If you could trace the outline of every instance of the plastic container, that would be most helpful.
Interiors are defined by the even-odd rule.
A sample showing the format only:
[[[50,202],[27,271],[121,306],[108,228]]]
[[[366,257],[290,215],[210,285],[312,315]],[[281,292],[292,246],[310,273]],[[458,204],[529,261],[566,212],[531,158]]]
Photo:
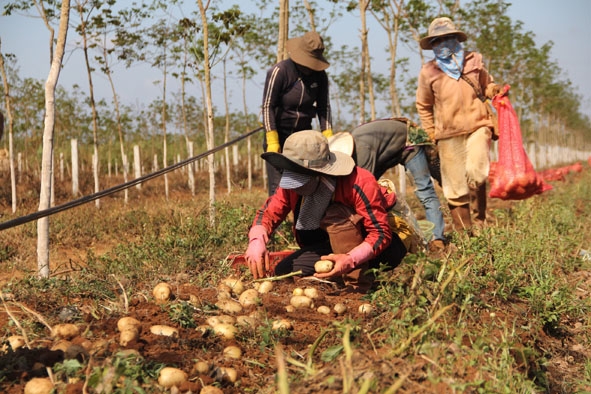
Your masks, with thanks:
[[[433,235],[433,231],[435,226],[435,224],[429,221],[425,220],[418,220],[418,223],[421,230],[423,234],[425,241],[428,242],[432,239]]]

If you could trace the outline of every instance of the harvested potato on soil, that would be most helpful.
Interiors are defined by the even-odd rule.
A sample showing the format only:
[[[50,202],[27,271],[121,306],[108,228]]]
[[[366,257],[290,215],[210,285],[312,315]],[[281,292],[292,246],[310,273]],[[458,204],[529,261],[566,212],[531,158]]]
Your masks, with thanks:
[[[228,277],[223,280],[222,283],[230,288],[232,293],[233,293],[239,296],[244,290],[244,285],[242,281],[238,278],[234,277]]]
[[[333,261],[327,260],[319,260],[314,264],[315,272],[320,273],[326,273],[330,272],[333,268],[334,264]]]
[[[272,325],[272,329],[274,330],[278,330],[282,329],[286,330],[290,330],[294,329],[292,324],[289,320],[285,319],[280,319],[282,320],[273,321]]]
[[[346,312],[347,310],[347,306],[342,303],[336,303],[333,308],[335,312],[339,315],[340,315]]]
[[[150,327],[150,332],[155,335],[173,337],[178,337],[179,333],[177,328],[165,325],[154,325]]]
[[[259,284],[257,291],[261,294],[265,294],[270,292],[273,288],[273,282],[269,281],[265,281]]]
[[[319,294],[317,289],[312,287],[304,289],[304,295],[312,299],[318,298]]]
[[[219,324],[228,324],[232,325],[235,324],[236,320],[234,317],[227,315],[220,315],[218,316],[213,316],[209,317],[206,321],[206,323],[212,327]]]
[[[359,312],[365,315],[371,315],[374,311],[374,309],[372,305],[368,303],[364,303],[359,306]]]
[[[228,313],[240,313],[243,309],[241,304],[240,303],[229,298],[225,299],[220,299],[215,305],[221,310]]]
[[[234,359],[240,359],[242,355],[242,351],[238,346],[230,345],[232,346],[227,346],[223,351],[223,355],[226,357]]]
[[[304,295],[304,290],[300,288],[294,288],[293,293],[294,296],[297,296]]]
[[[216,333],[216,335],[224,337],[226,339],[232,339],[234,338],[237,331],[236,327],[230,324],[222,323],[220,323],[212,327],[214,332]]]
[[[11,349],[14,351],[19,348],[24,346],[25,345],[25,341],[23,336],[19,335],[14,335],[7,338],[9,344]]]
[[[183,371],[177,368],[169,367],[164,367],[160,372],[158,379],[158,384],[166,388],[170,388],[174,386],[179,386],[183,383],[187,381],[188,375]]]
[[[199,361],[194,364],[193,369],[196,372],[200,374],[206,374],[210,372],[211,366],[208,362],[204,361]]]
[[[52,337],[57,338],[67,339],[71,339],[79,335],[79,329],[76,325],[67,323],[65,324],[58,324],[53,327],[52,332]]]
[[[34,378],[26,383],[24,390],[24,394],[50,394],[53,389],[53,384],[49,378]]]
[[[127,346],[130,342],[135,341],[139,338],[139,330],[131,328],[120,332],[120,338],[119,342],[121,346]]]
[[[313,308],[313,301],[310,297],[303,295],[293,295],[290,300],[290,304],[295,308]]]
[[[154,288],[152,293],[157,302],[162,302],[167,301],[171,298],[172,294],[172,287],[167,283],[163,282],[158,284],[154,287]]]
[[[319,307],[318,306],[317,310],[319,313],[327,315],[330,314],[331,310],[330,307],[324,305]]]
[[[220,381],[231,382],[229,383],[234,383],[237,381],[238,375],[236,369],[229,367],[221,367],[216,370],[216,379]]]
[[[244,307],[252,306],[253,305],[257,305],[260,303],[259,292],[255,289],[250,289],[246,290],[240,295],[239,300],[240,304]]]
[[[201,389],[200,394],[223,394],[223,390],[215,386],[205,386]]]
[[[118,320],[117,327],[119,331],[124,331],[130,329],[135,329],[139,331],[141,326],[141,325],[140,321],[132,317],[123,317]]]

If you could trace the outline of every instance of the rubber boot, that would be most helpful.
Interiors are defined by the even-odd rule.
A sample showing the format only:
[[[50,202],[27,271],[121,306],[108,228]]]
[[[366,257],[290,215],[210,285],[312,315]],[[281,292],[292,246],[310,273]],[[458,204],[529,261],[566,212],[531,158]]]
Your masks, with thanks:
[[[476,208],[477,214],[476,219],[480,221],[485,222],[486,218],[487,200],[487,196],[486,183],[483,183],[476,192],[477,210]]]
[[[472,224],[470,210],[470,204],[466,204],[461,206],[455,206],[449,205],[450,212],[452,217],[452,225],[455,231],[459,232],[465,230],[469,230],[472,228]]]

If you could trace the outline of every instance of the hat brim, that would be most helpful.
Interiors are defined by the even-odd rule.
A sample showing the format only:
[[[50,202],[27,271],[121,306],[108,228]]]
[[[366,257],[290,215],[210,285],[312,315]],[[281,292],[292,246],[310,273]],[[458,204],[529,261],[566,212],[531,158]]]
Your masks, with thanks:
[[[303,48],[303,37],[294,37],[296,38],[289,39],[286,43],[286,48],[289,53],[290,58],[296,63],[311,69],[315,71],[322,71],[327,69],[331,64],[321,55],[318,57],[306,52]]]
[[[323,174],[337,176],[345,176],[351,174],[355,166],[354,160],[346,154],[341,152],[330,152],[329,160],[328,163],[321,167],[317,167],[313,168],[305,167],[298,163],[289,159],[281,153],[271,152],[266,152],[261,155],[262,158],[278,170],[287,170],[303,174]]]
[[[451,30],[453,31],[448,31],[444,33],[427,36],[420,40],[420,47],[425,50],[433,49],[432,48],[432,46],[431,41],[435,38],[445,36],[449,36],[454,35],[458,37],[458,42],[463,42],[467,40],[467,36],[464,32],[457,30]]]
[[[341,152],[346,154],[349,156],[353,156],[354,146],[354,140],[352,134],[348,132],[338,132],[328,138],[329,148],[331,152]]]

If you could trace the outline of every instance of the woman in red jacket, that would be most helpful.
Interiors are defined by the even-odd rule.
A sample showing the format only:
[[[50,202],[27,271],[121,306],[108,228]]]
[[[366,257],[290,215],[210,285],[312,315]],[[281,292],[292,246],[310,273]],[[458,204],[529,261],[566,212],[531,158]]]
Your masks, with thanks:
[[[343,152],[330,152],[327,138],[313,129],[292,134],[286,139],[282,153],[268,152],[261,155],[264,159],[283,173],[276,193],[270,196],[256,215],[249,233],[249,244],[246,254],[246,260],[255,279],[263,276],[269,271],[266,246],[270,235],[286,218],[291,211],[294,215],[293,229],[300,249],[281,261],[275,268],[276,275],[299,271],[305,276],[315,275],[320,278],[334,278],[360,271],[352,274],[357,277],[365,268],[379,268],[379,262],[394,267],[398,265],[407,251],[399,237],[391,232],[386,211],[395,204],[395,194],[385,195],[374,177],[369,171],[356,166],[352,158]],[[327,211],[330,216],[337,212],[344,213],[343,218],[357,224],[359,233],[332,243],[326,228]],[[321,259],[334,261],[333,271],[323,274],[315,273],[314,263]]]

